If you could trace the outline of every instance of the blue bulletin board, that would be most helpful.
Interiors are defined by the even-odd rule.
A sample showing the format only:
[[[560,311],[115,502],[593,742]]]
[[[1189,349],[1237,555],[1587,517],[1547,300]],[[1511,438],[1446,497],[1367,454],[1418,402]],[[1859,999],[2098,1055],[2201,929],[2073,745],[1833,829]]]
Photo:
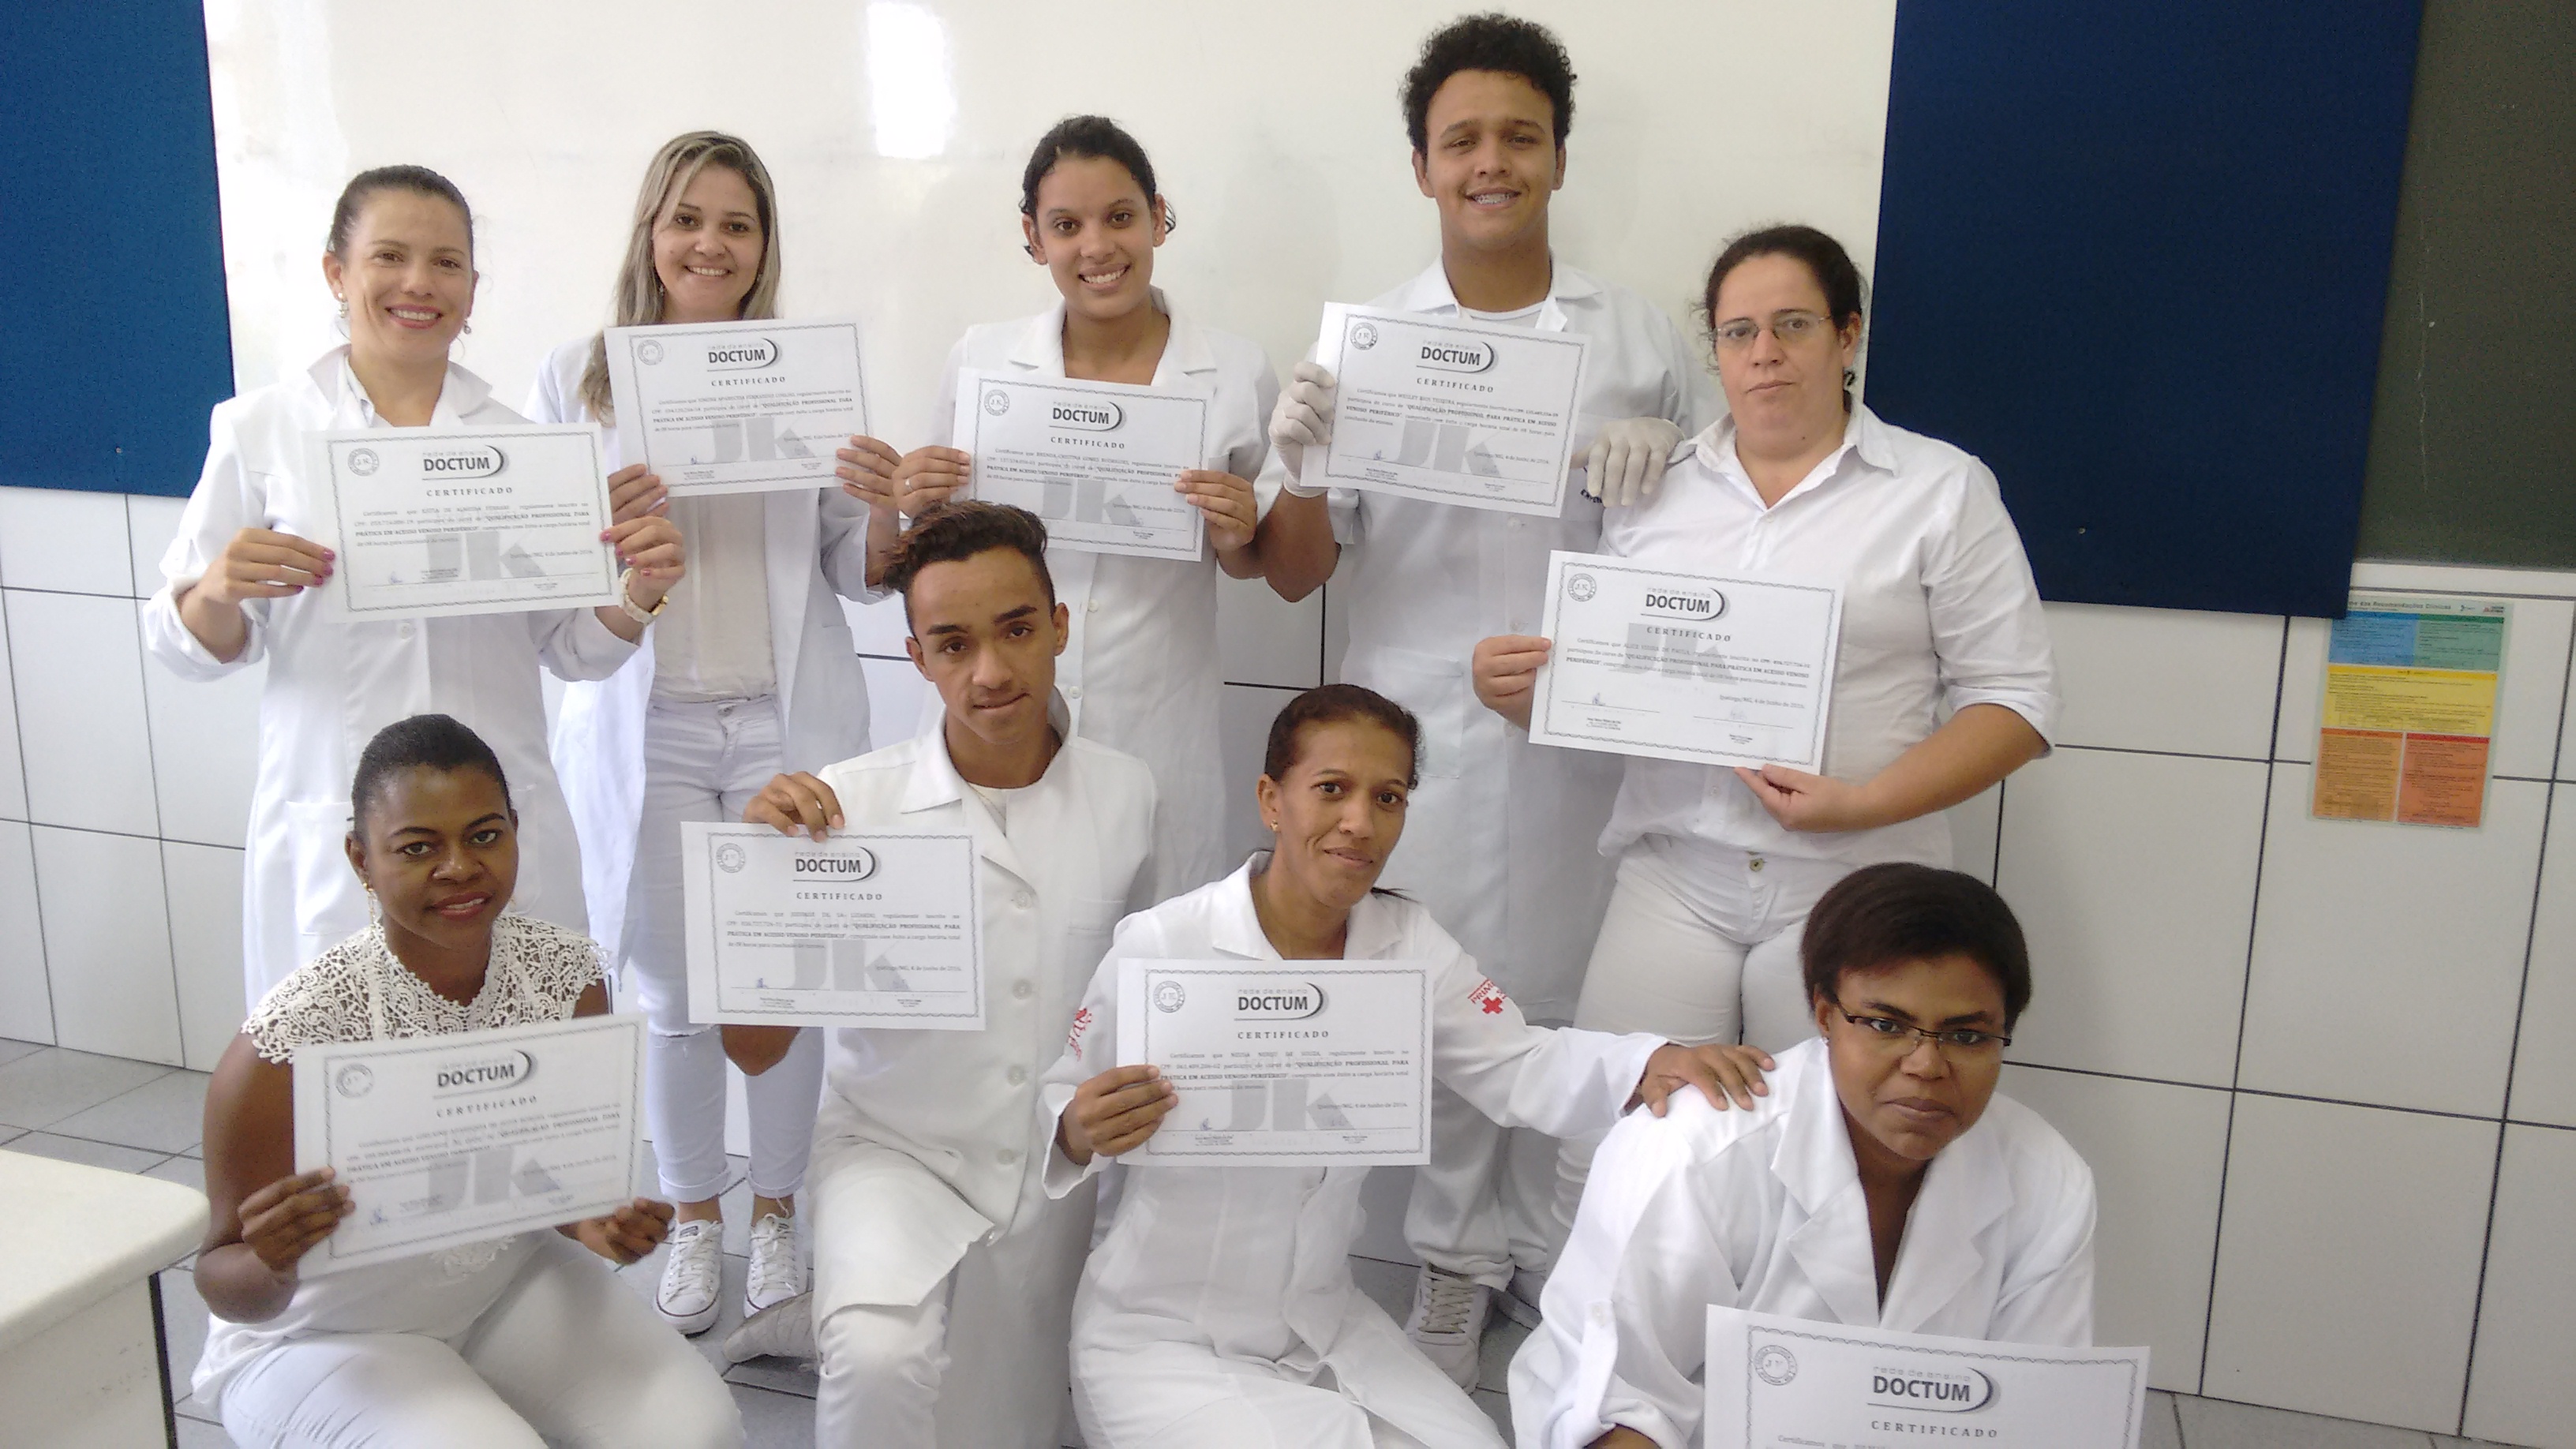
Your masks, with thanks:
[[[1869,405],[1892,422],[1966,447],[1994,468],[2047,599],[2329,617],[2343,613],[2355,547],[2421,13],[2417,0],[2169,0],[2153,6],[2066,4],[2059,0],[1901,0],[1897,12],[1867,385]]]
[[[203,15],[197,0],[99,0],[95,3],[12,3],[0,25],[0,118],[10,139],[0,150],[0,203],[21,264],[0,269],[0,316],[9,319],[0,364],[0,485],[186,495],[203,465],[210,407],[234,393]]]

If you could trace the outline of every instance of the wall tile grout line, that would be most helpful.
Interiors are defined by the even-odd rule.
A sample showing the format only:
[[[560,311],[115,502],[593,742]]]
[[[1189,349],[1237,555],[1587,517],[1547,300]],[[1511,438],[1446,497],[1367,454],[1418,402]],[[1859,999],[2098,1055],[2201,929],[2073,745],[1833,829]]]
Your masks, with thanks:
[[[2496,1114],[2419,1107],[2260,1088],[2213,1086],[2209,1084],[2027,1062],[2007,1060],[2006,1065],[2033,1071],[2081,1076],[2100,1080],[2128,1082],[2283,1101],[2343,1107],[2489,1125],[2507,1124],[2558,1128],[2576,1132],[2576,1125],[2523,1121]]]
[[[188,1024],[183,1004],[188,992],[180,978],[175,925],[169,899],[171,879],[166,822],[162,819],[157,744],[151,725],[151,708],[148,672],[153,666],[143,635],[141,613],[143,608],[139,602],[133,612],[144,721],[145,754],[152,779],[155,820],[155,859],[159,870],[164,918],[165,957],[172,990],[171,1002],[178,1060],[184,1066],[187,1060]],[[134,527],[131,494],[125,499],[128,569],[134,550]],[[139,588],[140,580],[130,575],[130,584]]]

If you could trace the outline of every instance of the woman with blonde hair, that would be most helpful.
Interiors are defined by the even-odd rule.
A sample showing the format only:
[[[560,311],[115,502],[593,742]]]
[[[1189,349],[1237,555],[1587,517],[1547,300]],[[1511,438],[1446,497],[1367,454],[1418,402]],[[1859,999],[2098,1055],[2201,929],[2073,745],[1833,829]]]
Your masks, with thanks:
[[[646,1108],[664,1190],[679,1206],[656,1306],[683,1333],[703,1332],[719,1317],[726,1076],[718,1032],[688,1021],[679,858],[682,821],[735,821],[769,778],[863,753],[869,744],[867,689],[838,597],[869,600],[869,525],[900,457],[877,439],[854,436],[840,453],[840,489],[670,498],[639,460],[620,460],[603,333],[558,347],[538,378],[526,411],[539,422],[595,424],[622,484],[641,484],[691,541],[694,568],[670,597],[652,642],[612,678],[567,691],[551,741],[586,851],[585,887],[593,923],[650,1015]],[[668,141],[648,165],[613,298],[613,326],[716,322],[777,316],[781,257],[775,192],[766,168],[746,141],[700,130]],[[753,1210],[746,1314],[802,1291],[793,1209],[808,1159],[823,1067],[819,1036],[805,1032],[777,1067],[748,1082]],[[891,544],[894,516],[885,508],[881,538]]]

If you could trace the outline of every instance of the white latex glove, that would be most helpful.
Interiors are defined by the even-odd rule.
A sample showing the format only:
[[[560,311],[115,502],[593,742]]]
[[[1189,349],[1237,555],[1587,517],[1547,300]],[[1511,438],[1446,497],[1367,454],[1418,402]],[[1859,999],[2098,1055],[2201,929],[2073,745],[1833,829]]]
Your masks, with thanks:
[[[1337,385],[1334,375],[1313,362],[1301,362],[1295,366],[1289,386],[1279,395],[1269,422],[1269,437],[1287,474],[1286,490],[1301,497],[1319,497],[1328,490],[1301,484],[1303,453],[1308,446],[1320,448],[1329,445]]]
[[[1585,455],[1586,493],[1610,507],[1638,504],[1655,493],[1668,460],[1684,436],[1678,426],[1661,417],[1638,417],[1611,421],[1602,427]]]

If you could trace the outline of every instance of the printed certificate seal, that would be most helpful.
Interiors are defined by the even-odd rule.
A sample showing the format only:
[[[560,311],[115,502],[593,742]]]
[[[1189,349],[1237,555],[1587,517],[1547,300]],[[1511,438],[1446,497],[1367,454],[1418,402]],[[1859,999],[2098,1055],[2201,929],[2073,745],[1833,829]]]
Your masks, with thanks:
[[[1755,1352],[1752,1362],[1753,1371],[1763,1382],[1774,1387],[1785,1387],[1797,1377],[1798,1365],[1793,1354],[1784,1347],[1774,1344],[1763,1346]]]

